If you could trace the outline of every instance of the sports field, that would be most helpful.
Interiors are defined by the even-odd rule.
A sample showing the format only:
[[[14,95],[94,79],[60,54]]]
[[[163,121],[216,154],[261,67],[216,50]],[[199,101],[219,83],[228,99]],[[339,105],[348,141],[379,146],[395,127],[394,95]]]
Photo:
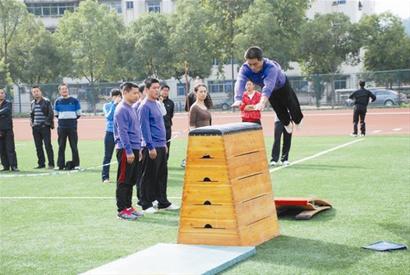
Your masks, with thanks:
[[[408,251],[382,253],[365,250],[360,247],[381,240],[386,240],[410,245],[410,135],[397,133],[384,135],[370,135],[364,138],[351,138],[346,135],[304,136],[294,136],[290,159],[297,164],[281,169],[273,169],[271,174],[274,193],[278,196],[315,196],[331,201],[335,209],[322,213],[308,221],[297,221],[288,217],[280,219],[281,236],[257,247],[257,255],[227,270],[224,274],[408,274],[410,267],[410,255]],[[7,173],[0,174],[1,260],[0,274],[74,274],[85,271],[159,243],[176,243],[178,227],[178,212],[163,212],[144,217],[134,222],[117,220],[114,194],[116,184],[102,184],[100,178],[100,168],[94,168],[102,162],[103,141],[89,140],[78,142],[83,171],[68,173],[35,174],[51,172],[47,170],[39,172],[26,167],[35,167],[36,159],[33,141],[18,140],[16,148],[21,172],[17,174]],[[168,195],[171,201],[180,204],[184,171],[179,165],[184,156],[186,148],[186,138],[178,138],[172,141],[169,169]],[[266,144],[269,152],[272,144],[272,137],[266,137]],[[115,175],[116,163],[111,170],[111,178]]]

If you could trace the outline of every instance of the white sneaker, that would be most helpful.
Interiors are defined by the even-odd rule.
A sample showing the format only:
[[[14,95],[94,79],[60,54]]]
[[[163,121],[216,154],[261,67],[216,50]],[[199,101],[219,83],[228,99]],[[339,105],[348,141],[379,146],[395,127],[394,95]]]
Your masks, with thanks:
[[[365,137],[365,134],[360,134],[360,137]]]
[[[293,131],[293,123],[289,123],[289,124],[285,126],[284,124],[284,127],[287,133],[291,134]]]
[[[160,210],[166,210],[170,211],[175,210],[179,210],[180,208],[180,207],[173,204],[169,205],[168,207],[164,208],[157,209]]]
[[[110,180],[109,179],[105,179],[104,178],[103,183],[108,184],[110,183]]]
[[[156,200],[152,202],[153,207],[156,209],[158,209],[158,201]]]
[[[357,134],[351,133],[350,136],[353,137],[357,137]]]
[[[151,208],[148,208],[144,210],[143,211],[144,214],[153,214],[157,212],[158,210],[153,207],[149,207]]]
[[[279,163],[274,161],[270,161],[270,166],[273,167],[279,164]]]
[[[284,166],[289,166],[290,164],[290,162],[288,161],[283,161],[282,164]]]

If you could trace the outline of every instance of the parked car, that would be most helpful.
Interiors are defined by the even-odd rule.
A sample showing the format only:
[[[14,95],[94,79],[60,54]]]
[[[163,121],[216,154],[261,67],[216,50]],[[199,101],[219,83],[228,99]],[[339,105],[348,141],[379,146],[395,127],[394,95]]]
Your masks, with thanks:
[[[408,103],[409,101],[406,96],[405,94],[396,92],[396,91],[385,89],[370,88],[369,90],[376,96],[376,100],[373,102],[369,103],[369,106],[390,106],[399,105],[399,101],[401,103]],[[354,104],[354,100],[348,99],[346,101],[346,106],[350,106]]]

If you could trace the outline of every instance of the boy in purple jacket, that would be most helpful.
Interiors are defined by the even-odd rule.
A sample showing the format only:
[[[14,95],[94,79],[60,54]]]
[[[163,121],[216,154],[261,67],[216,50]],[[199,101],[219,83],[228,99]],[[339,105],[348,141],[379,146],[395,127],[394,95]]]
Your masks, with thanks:
[[[142,207],[145,213],[151,214],[157,211],[153,206],[153,201],[157,200],[158,204],[158,210],[175,210],[179,208],[167,200],[167,178],[168,174],[167,159],[166,132],[162,113],[157,102],[159,95],[160,84],[158,80],[151,77],[145,81],[146,97],[141,103],[137,111],[141,126],[141,131],[143,139],[143,171],[142,173],[139,203]]]
[[[243,93],[246,90],[245,87],[247,80],[249,79],[254,83],[262,88],[262,96],[260,102],[255,105],[255,110],[262,110],[267,105],[268,100],[288,133],[292,133],[293,129],[292,120],[298,126],[299,126],[303,117],[298,99],[281,67],[277,62],[263,57],[263,53],[261,48],[254,46],[246,50],[245,55],[246,62],[240,68],[235,86],[235,101],[232,107],[236,107],[240,106]]]
[[[141,94],[137,85],[130,82],[122,84],[122,93],[123,99],[118,105],[115,111],[114,118],[114,137],[117,150],[116,154],[118,163],[116,196],[118,217],[125,220],[134,220],[143,215],[132,207],[132,194],[133,186],[136,182],[139,155],[141,144],[141,135],[139,119],[132,106],[140,98]]]

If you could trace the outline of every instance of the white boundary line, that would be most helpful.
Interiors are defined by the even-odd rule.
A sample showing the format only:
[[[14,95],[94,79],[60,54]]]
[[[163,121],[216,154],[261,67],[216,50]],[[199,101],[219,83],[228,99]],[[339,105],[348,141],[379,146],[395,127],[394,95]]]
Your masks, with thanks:
[[[364,138],[360,138],[337,146],[310,156],[290,163],[289,165],[285,166],[281,166],[269,169],[270,173],[274,172],[287,167],[303,162],[309,160],[313,159],[326,154],[328,153],[353,144],[364,140]]]
[[[320,152],[305,158],[301,159],[298,160],[291,163],[287,166],[282,166],[274,168],[272,168],[268,171],[271,173],[290,166],[309,160],[313,159],[326,154],[337,150],[348,146],[353,144],[364,140],[364,138],[360,138],[337,146]],[[13,200],[36,199],[49,200],[64,200],[83,199],[87,200],[97,199],[115,199],[115,196],[109,197],[73,197],[64,197],[60,196],[48,197],[25,197],[21,196],[23,197],[0,197],[0,200],[4,200],[8,199]],[[180,197],[168,197],[170,199],[174,199],[179,200],[182,198]]]

